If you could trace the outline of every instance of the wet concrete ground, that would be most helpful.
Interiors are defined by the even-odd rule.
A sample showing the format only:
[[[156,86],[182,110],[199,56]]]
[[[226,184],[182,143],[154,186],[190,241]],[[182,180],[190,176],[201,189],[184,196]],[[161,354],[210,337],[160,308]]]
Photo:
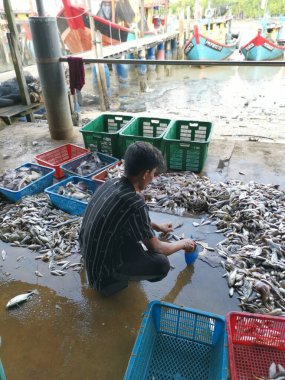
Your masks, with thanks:
[[[84,273],[69,272],[65,277],[54,277],[48,274],[47,264],[34,259],[35,253],[0,242],[0,252],[3,248],[8,252],[5,262],[0,258],[0,335],[2,339],[2,348],[0,353],[8,379],[26,380],[39,379],[85,379],[116,380],[122,379],[141,321],[141,316],[150,300],[161,300],[224,315],[231,310],[238,310],[238,299],[229,297],[227,284],[221,267],[212,267],[204,261],[198,259],[194,266],[186,266],[183,252],[178,252],[170,257],[173,268],[165,279],[158,283],[130,283],[128,288],[109,298],[103,298],[88,287]],[[251,70],[243,68],[206,68],[174,71],[171,77],[162,77],[149,82],[149,93],[139,93],[137,83],[126,92],[113,78],[112,113],[123,111],[136,114],[172,117],[185,117],[194,120],[210,120],[214,122],[214,129],[203,174],[216,181],[235,179],[277,184],[285,190],[284,144],[285,138],[285,110],[284,97],[280,96],[285,87],[285,69],[255,68]],[[50,139],[47,123],[41,122],[33,124],[20,122],[0,129],[0,170],[11,168],[32,160],[35,155],[67,142]],[[185,225],[177,232],[206,241],[212,247],[224,237],[215,233],[215,227],[205,226],[194,228],[191,222],[201,218],[180,218],[166,214],[150,213],[155,222],[177,221],[183,219]],[[10,298],[16,295],[35,288],[39,290],[39,294],[20,307],[8,311],[4,308]],[[84,117],[94,118],[98,113],[96,103],[82,108]],[[75,127],[75,135],[71,142],[84,146],[80,131]],[[45,275],[39,278],[34,275],[36,269]],[[249,141],[250,136],[258,136],[255,141]],[[79,257],[74,256],[71,261],[78,261]],[[25,257],[17,261],[20,256]]]
[[[201,260],[197,260],[194,266],[186,267],[183,252],[178,252],[170,257],[173,268],[165,279],[158,283],[143,282],[130,284],[128,288],[110,298],[103,298],[88,288],[84,273],[69,272],[65,277],[54,277],[48,274],[47,264],[34,260],[35,254],[25,249],[11,247],[0,242],[0,251],[4,248],[7,252],[7,257],[4,262],[0,260],[0,333],[3,342],[1,356],[9,379],[29,380],[34,379],[92,379],[113,380],[122,379],[141,321],[141,316],[150,301],[161,300],[223,315],[230,311],[239,309],[237,297],[229,298],[228,287],[221,267],[213,267]],[[245,181],[254,180],[258,182],[278,184],[285,188],[285,172],[283,154],[285,145],[245,141],[211,140],[204,173],[214,180],[219,181],[231,178]],[[1,132],[0,149],[0,168],[14,167],[32,159],[34,155],[64,142],[50,140],[47,126],[35,126],[26,123],[5,127]],[[184,226],[176,232],[206,241],[213,247],[223,236],[215,233],[215,228],[211,226],[193,227],[192,222],[203,216],[199,216],[195,219],[183,218]],[[13,296],[35,288],[41,293],[17,309],[6,311],[5,306]],[[175,223],[182,218],[164,214],[151,213],[152,219],[157,222],[171,221]],[[72,142],[83,145],[80,133],[76,130],[75,136]],[[35,270],[39,270],[45,277],[39,278],[34,275]],[[2,152],[10,153],[10,158],[3,159]],[[79,257],[74,256],[71,261],[78,261]],[[25,257],[17,262],[18,256]],[[13,141],[10,136],[17,136]]]
[[[25,249],[11,247],[7,244],[0,243],[0,248],[7,251],[6,261],[1,261],[0,272],[0,332],[3,344],[1,355],[7,374],[8,379],[92,379],[113,380],[122,379],[128,360],[141,321],[141,317],[148,303],[153,300],[161,300],[224,315],[231,310],[238,310],[237,299],[228,297],[228,290],[221,267],[212,268],[205,262],[198,260],[194,266],[186,266],[183,251],[177,252],[170,257],[172,268],[167,278],[157,284],[145,281],[130,284],[128,288],[109,298],[103,298],[88,287],[84,273],[79,274],[71,271],[64,277],[54,277],[48,273],[48,264],[34,260],[36,254]],[[192,222],[198,219],[184,218],[155,213],[151,213],[151,219],[157,222],[171,221],[175,224],[181,220],[185,223],[177,232],[203,240],[214,246],[223,236],[214,232],[215,228],[211,226],[193,227]],[[10,310],[5,310],[6,302],[16,295],[35,288],[39,290],[39,294],[21,306]],[[34,275],[35,270],[39,270],[44,276],[39,278]],[[71,261],[78,261],[78,257],[73,257]],[[25,256],[21,260],[17,261],[18,256]]]

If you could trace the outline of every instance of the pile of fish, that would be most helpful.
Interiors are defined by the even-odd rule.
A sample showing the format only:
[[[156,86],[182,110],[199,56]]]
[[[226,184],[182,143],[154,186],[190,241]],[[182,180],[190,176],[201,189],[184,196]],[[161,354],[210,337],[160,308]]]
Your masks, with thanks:
[[[86,176],[107,165],[106,164],[106,163],[102,161],[101,161],[96,152],[93,152],[92,155],[89,156],[88,160],[85,160],[80,163],[80,165],[76,167],[75,172],[81,176]]]
[[[71,182],[67,182],[64,186],[60,186],[58,189],[58,194],[63,195],[66,197],[71,198],[85,202],[89,202],[93,194],[84,181],[79,181],[78,183],[74,183],[70,181]]]
[[[217,232],[224,233],[224,238],[217,246],[217,251],[221,258],[221,265],[225,268],[230,297],[235,291],[239,294],[241,308],[245,311],[274,315],[285,315],[285,193],[273,185],[265,185],[252,182],[244,183],[239,181],[213,182],[208,177],[199,177],[190,172],[175,174],[168,173],[155,178],[144,192],[145,199],[152,210],[184,215],[195,212],[208,212],[208,218],[202,221],[200,225],[211,224],[217,226]],[[39,258],[50,263],[50,271],[57,271],[57,276],[70,264],[65,262],[65,257],[79,250],[78,237],[80,218],[70,219],[68,214],[53,208],[45,195],[24,198],[18,205],[8,203],[0,205],[0,239],[13,245],[27,247],[39,252]],[[73,194],[83,199],[84,189],[71,183],[60,191]],[[57,269],[51,264],[57,261],[63,261],[61,268]]]
[[[27,186],[34,181],[42,177],[42,173],[34,169],[32,169],[28,167],[21,167],[17,170],[13,169],[8,169],[2,174],[0,174],[0,187],[15,191],[18,191],[22,189]]]
[[[122,162],[119,166],[118,164],[114,166],[107,169],[107,175],[108,179],[116,178],[121,177],[124,175],[124,162],[122,159]]]
[[[285,193],[279,190],[278,186],[258,184],[253,182],[245,183],[238,181],[231,181],[215,183],[206,177],[198,177],[194,174],[188,173],[180,173],[178,174],[164,174],[154,179],[144,193],[148,205],[154,210],[174,213],[180,215],[193,212],[206,212],[210,215],[207,223],[217,226],[217,232],[223,233],[226,237],[217,246],[218,253],[224,259],[221,263],[226,271],[230,297],[236,290],[241,301],[240,305],[243,310],[251,312],[275,315],[285,315]]]
[[[190,172],[186,172],[184,173],[166,173],[154,178],[150,185],[144,190],[144,194],[146,202],[154,211],[158,211],[177,214],[182,216],[187,213],[208,211],[208,191],[204,183],[206,177],[199,178],[194,174]],[[213,188],[215,184],[211,183]]]
[[[79,244],[78,239],[81,220],[83,218],[77,217],[72,217],[66,213],[53,207],[48,198],[44,193],[38,195],[25,197],[16,205],[4,201],[0,202],[0,239],[5,242],[17,247],[25,247],[35,251],[38,255],[34,258],[48,263],[51,274],[58,276],[64,275],[67,269],[76,270],[81,270],[81,263],[77,262],[73,263],[70,260],[73,254],[79,253]],[[5,260],[8,252],[2,252],[2,259]],[[36,276],[41,277],[41,273],[36,273]],[[17,260],[21,260],[21,255]]]

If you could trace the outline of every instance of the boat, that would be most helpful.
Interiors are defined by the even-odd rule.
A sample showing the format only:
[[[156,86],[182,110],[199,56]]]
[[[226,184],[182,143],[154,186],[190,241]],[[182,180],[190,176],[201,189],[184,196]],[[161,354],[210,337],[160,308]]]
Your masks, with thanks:
[[[83,51],[91,50],[92,46],[90,26],[88,11],[81,7],[71,5],[70,0],[62,0],[63,7],[57,15],[57,23],[61,36],[62,40],[71,53],[77,53]],[[124,26],[122,26],[97,15],[92,15],[96,30],[100,31],[102,35],[102,46],[113,45],[137,39],[137,31]],[[147,37],[154,35],[154,33],[149,31],[145,31],[144,36]]]
[[[282,27],[279,29],[279,33],[276,39],[277,44],[283,46],[285,46],[285,16],[281,16],[280,18],[279,16],[279,21]]]
[[[185,55],[188,60],[223,60],[229,57],[238,48],[239,40],[239,33],[235,34],[231,32],[231,27],[232,15],[226,15],[219,17],[214,17],[214,12],[211,8],[207,8],[204,19],[200,19],[194,26],[192,35],[185,45],[184,50]]]
[[[3,366],[0,358],[0,380],[6,380],[6,378]]]
[[[283,26],[279,23],[274,22],[262,21],[263,27],[258,29],[257,36],[240,48],[240,52],[243,54],[246,60],[257,61],[269,60],[273,60],[282,57],[284,53],[285,49],[285,38],[283,44],[283,39],[281,38]]]

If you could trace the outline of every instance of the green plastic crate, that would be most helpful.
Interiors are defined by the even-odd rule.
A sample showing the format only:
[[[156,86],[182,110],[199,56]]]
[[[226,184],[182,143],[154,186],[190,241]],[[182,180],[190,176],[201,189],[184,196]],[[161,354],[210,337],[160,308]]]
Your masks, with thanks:
[[[85,147],[91,150],[100,152],[120,158],[120,152],[118,143],[119,135],[119,131],[129,123],[133,120],[133,116],[124,114],[102,114],[90,122],[80,129],[81,134],[82,132]]]
[[[210,122],[184,120],[175,120],[171,127],[165,134],[163,138],[165,145],[165,156],[168,170],[177,170],[199,172],[203,169],[207,156],[209,142],[212,130],[212,123]]]
[[[119,141],[121,156],[124,154],[128,146],[133,143],[137,141],[142,141],[150,143],[163,152],[164,146],[163,137],[165,133],[170,127],[172,123],[172,120],[152,117],[138,117],[128,124],[125,128],[120,131],[119,136]]]

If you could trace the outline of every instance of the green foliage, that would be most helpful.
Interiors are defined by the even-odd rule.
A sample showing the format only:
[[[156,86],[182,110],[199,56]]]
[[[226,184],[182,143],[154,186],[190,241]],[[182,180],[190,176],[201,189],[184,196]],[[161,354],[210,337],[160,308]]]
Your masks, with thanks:
[[[211,6],[214,7],[225,5],[230,5],[231,9],[233,15],[238,15],[243,14],[243,18],[257,18],[263,16],[263,11],[261,8],[261,0],[211,0]],[[273,16],[281,15],[285,15],[285,0],[268,0],[267,9],[268,13]],[[178,15],[180,9],[182,8],[186,9],[187,6],[190,6],[192,16],[194,12],[194,4],[195,0],[179,0],[175,3],[171,3],[170,6],[171,12]],[[204,10],[206,9],[208,4],[208,0],[200,0],[200,4]]]

